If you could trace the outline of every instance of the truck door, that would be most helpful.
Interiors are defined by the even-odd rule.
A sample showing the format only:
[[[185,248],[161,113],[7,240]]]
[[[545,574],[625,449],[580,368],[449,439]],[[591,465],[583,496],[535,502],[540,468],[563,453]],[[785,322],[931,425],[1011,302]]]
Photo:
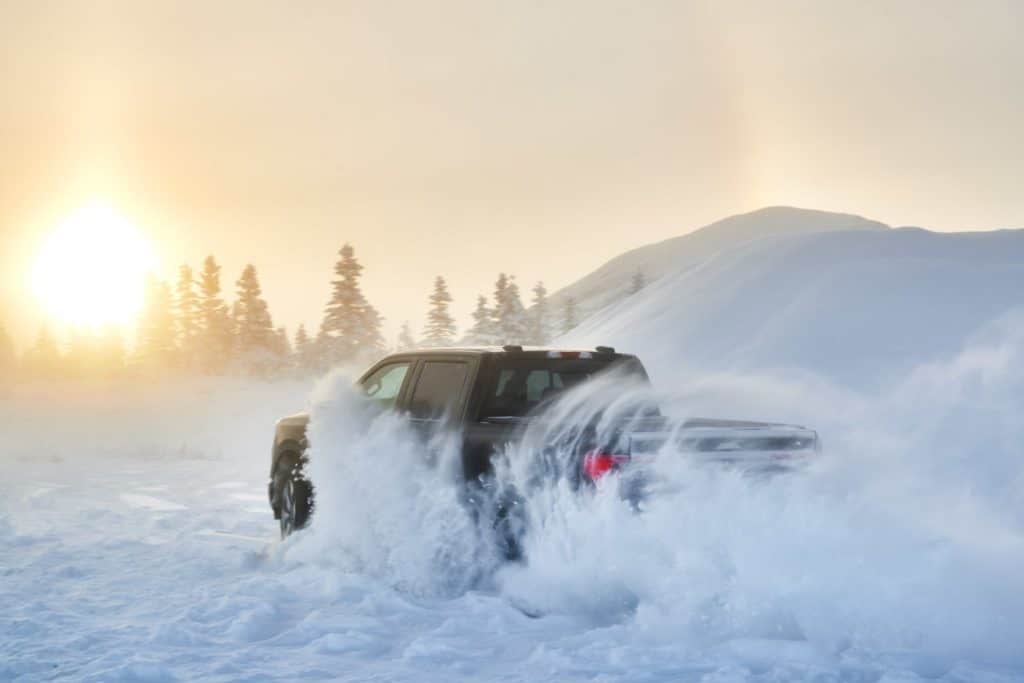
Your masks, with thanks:
[[[471,371],[469,362],[461,360],[437,360],[429,359],[421,362],[408,403],[408,412],[411,423],[424,439],[430,439],[446,428],[454,427],[460,424],[463,416]]]

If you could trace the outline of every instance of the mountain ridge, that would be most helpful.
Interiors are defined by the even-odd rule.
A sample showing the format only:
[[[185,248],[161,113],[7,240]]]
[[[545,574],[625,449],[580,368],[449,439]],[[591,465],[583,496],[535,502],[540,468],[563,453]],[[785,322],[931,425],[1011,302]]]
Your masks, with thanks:
[[[763,238],[785,235],[845,231],[877,231],[891,229],[887,224],[852,214],[785,206],[768,206],[750,212],[729,216],[686,233],[629,250],[609,260],[583,277],[553,293],[550,298],[552,307],[560,311],[568,298],[574,299],[581,320],[628,296],[634,275],[639,272],[649,283],[682,266],[695,265],[717,252]]]

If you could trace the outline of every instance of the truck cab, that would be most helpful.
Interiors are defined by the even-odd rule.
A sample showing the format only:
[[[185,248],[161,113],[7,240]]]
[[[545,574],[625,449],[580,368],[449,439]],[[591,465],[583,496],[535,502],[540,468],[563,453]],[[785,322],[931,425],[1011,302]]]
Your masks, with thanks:
[[[366,398],[405,416],[414,429],[426,437],[441,429],[453,430],[461,439],[464,480],[476,481],[491,470],[491,457],[500,446],[513,440],[524,419],[538,411],[547,402],[598,373],[616,367],[646,383],[648,374],[634,355],[616,353],[611,347],[599,347],[593,350],[564,350],[508,346],[416,350],[388,355],[369,368],[356,383]],[[280,420],[276,429],[268,490],[271,506],[285,536],[306,523],[311,512],[313,487],[304,477],[303,466],[308,445],[305,434],[309,416],[301,414]]]

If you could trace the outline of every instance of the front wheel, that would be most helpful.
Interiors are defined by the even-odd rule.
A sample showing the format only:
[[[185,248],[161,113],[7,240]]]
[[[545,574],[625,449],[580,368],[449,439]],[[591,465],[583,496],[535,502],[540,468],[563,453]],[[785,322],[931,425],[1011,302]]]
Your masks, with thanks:
[[[287,474],[281,483],[280,498],[280,532],[283,539],[306,526],[310,517],[312,499],[310,483],[294,471]]]

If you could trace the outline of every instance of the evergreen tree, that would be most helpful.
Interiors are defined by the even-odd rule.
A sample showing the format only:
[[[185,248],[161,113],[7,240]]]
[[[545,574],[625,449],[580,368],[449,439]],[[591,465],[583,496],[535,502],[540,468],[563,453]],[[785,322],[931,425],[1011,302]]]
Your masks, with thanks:
[[[386,344],[381,331],[384,319],[373,306],[367,304],[364,317],[365,323],[359,343],[360,355],[373,357],[381,355],[386,350]]]
[[[567,297],[564,304],[562,330],[562,334],[567,333],[573,329],[578,325],[576,303],[575,299],[572,297]]]
[[[58,345],[48,327],[44,325],[40,329],[33,344],[26,352],[23,361],[26,369],[31,376],[39,378],[53,378],[62,370],[62,357]]]
[[[494,345],[498,343],[496,327],[494,317],[494,311],[488,306],[486,297],[479,295],[477,301],[477,305],[472,315],[473,323],[465,338],[466,343],[472,345]]]
[[[137,352],[140,360],[146,365],[156,368],[164,368],[171,364],[176,352],[175,343],[175,325],[172,310],[172,298],[168,285],[150,275],[146,281],[144,305],[139,320]]]
[[[547,291],[542,282],[537,282],[532,291],[533,295],[532,305],[529,314],[528,343],[535,345],[543,345],[549,342],[549,319]]]
[[[380,330],[381,318],[376,310],[366,300],[360,288],[359,282],[363,267],[355,258],[353,248],[346,243],[339,252],[340,257],[335,266],[336,279],[332,280],[332,296],[326,308],[318,339],[327,363],[349,362],[361,355],[381,352],[384,346]]]
[[[309,369],[310,365],[311,341],[304,325],[300,323],[296,331],[293,344],[295,363],[296,367],[303,370]]]
[[[235,331],[239,352],[246,353],[265,351],[275,352],[275,345],[278,338],[273,325],[266,301],[262,298],[262,293],[255,267],[251,264],[247,264],[236,284],[237,299],[233,307],[233,311],[236,327]]]
[[[194,287],[195,283],[192,268],[186,264],[179,267],[179,278],[175,288],[175,319],[178,345],[181,352],[183,365],[187,367],[194,367],[197,361],[201,318],[200,301]]]
[[[638,268],[633,275],[632,278],[629,290],[629,295],[631,296],[636,294],[646,286],[646,278],[644,272]]]
[[[449,346],[453,344],[456,330],[454,321],[449,311],[449,305],[452,299],[443,276],[437,276],[434,282],[434,289],[429,298],[430,306],[424,339],[424,346],[437,347]]]
[[[287,359],[293,355],[292,346],[288,336],[286,328],[282,326],[276,329],[273,347],[274,352],[283,359]]]
[[[500,273],[495,283],[492,296],[494,303],[494,307],[491,311],[496,324],[500,324],[500,315],[502,303],[506,299],[509,282],[509,277],[504,273]]]
[[[527,331],[526,313],[519,293],[519,289],[513,277],[508,277],[501,272],[495,286],[495,317],[498,335],[500,344],[521,344],[526,341]]]
[[[241,304],[237,299],[231,304],[228,320],[228,328],[230,336],[230,348],[234,351],[240,351],[239,340],[239,332],[241,325],[240,321],[242,314]]]
[[[417,347],[417,342],[413,335],[411,328],[408,321],[404,321],[401,327],[397,341],[397,351],[405,351],[413,349]]]
[[[209,373],[221,370],[226,363],[231,351],[232,334],[231,323],[226,305],[221,297],[220,268],[212,254],[205,259],[200,277],[199,286],[198,315],[200,356],[202,364]]]
[[[321,327],[315,338],[310,341],[306,369],[313,372],[319,373],[329,368],[330,364],[329,358],[332,347],[332,338]]]
[[[295,334],[294,343],[294,351],[301,354],[309,347],[310,340],[304,324],[300,323]]]

